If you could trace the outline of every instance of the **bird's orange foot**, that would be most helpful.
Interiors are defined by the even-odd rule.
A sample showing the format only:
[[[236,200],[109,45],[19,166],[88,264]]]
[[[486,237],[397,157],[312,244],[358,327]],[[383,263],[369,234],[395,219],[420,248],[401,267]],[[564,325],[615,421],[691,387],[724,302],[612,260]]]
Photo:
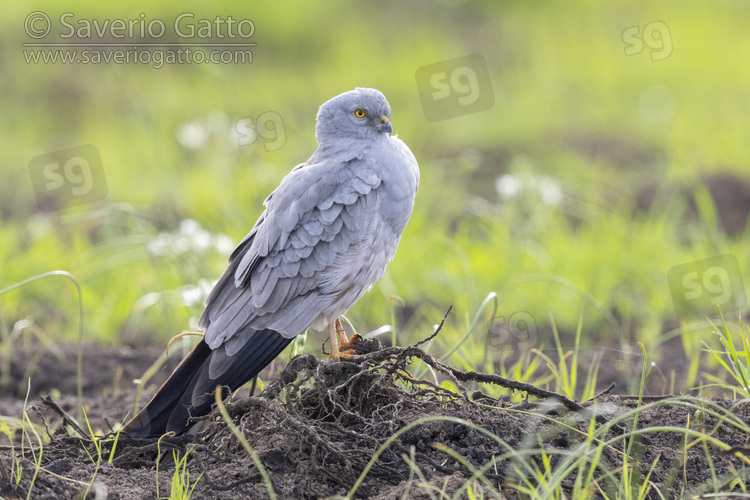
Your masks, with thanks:
[[[355,355],[354,351],[352,350],[349,350],[345,351],[340,351],[334,355],[334,353],[329,354],[329,359],[332,359],[340,361],[341,360],[346,360],[351,359],[353,355]]]
[[[339,346],[339,350],[338,359],[351,359],[352,356],[357,354],[356,352],[355,345],[363,340],[363,337],[359,334],[355,333],[345,344]]]
[[[362,341],[363,337],[359,334],[355,332],[349,340],[338,347],[342,352],[347,350],[353,353],[354,349],[353,348],[355,344]]]
[[[350,359],[352,355],[356,354],[353,348],[354,344],[363,340],[362,336],[355,333],[351,339],[348,338],[342,325],[340,319],[337,318],[333,323],[329,325],[329,337],[332,349],[328,359],[334,359],[338,360],[343,359]]]
[[[338,318],[334,322],[328,325],[330,345],[331,345],[331,351],[329,355],[329,359],[339,360],[344,359],[349,359],[354,352],[348,351],[343,351],[340,347],[340,345],[348,345],[350,342]]]

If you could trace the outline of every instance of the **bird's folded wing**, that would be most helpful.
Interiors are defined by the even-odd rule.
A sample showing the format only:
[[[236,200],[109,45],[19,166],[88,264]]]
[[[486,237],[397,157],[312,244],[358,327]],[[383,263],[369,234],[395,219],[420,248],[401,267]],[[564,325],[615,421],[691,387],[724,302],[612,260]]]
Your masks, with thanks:
[[[373,163],[355,158],[350,161],[333,164],[319,163],[295,168],[265,202],[266,210],[248,235],[233,252],[230,264],[209,296],[200,324],[205,330],[205,341],[213,348],[232,338],[242,327],[249,326],[258,329],[271,328],[290,338],[303,332],[318,315],[322,306],[320,293],[321,273],[334,263],[337,255],[347,250],[350,245],[361,241],[373,223],[378,188],[382,182]]]

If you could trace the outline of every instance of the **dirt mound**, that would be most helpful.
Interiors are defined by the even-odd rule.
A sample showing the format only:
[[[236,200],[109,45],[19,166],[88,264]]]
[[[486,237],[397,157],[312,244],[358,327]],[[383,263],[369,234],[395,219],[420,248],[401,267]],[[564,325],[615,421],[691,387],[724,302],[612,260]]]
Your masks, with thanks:
[[[440,363],[417,346],[381,348],[375,340],[360,343],[357,356],[346,362],[321,361],[307,354],[293,359],[259,396],[228,404],[226,410],[237,429],[252,448],[253,458],[224,419],[216,415],[203,420],[200,434],[163,438],[159,442],[120,436],[112,456],[113,439],[101,441],[102,463],[94,463],[99,453],[93,441],[72,436],[61,427],[50,436],[51,440],[16,462],[24,470],[19,484],[3,479],[0,494],[6,498],[25,497],[34,478],[32,498],[81,497],[88,487],[88,498],[140,498],[168,495],[176,472],[189,472],[189,484],[198,480],[193,498],[268,498],[271,488],[279,498],[322,498],[350,493],[359,498],[429,498],[441,491],[451,496],[469,487],[486,498],[514,498],[537,469],[548,467],[562,471],[584,453],[593,456],[600,442],[599,464],[590,487],[615,497],[623,465],[623,451],[628,450],[637,398],[604,396],[583,405],[538,388],[492,375],[459,371]],[[732,491],[734,477],[747,474],[748,435],[743,429],[750,420],[750,405],[685,398],[667,399],[651,398],[638,414],[638,428],[659,427],[634,441],[628,457],[629,471],[643,479],[646,475],[661,494],[676,496],[708,490]],[[481,383],[498,385],[527,393],[537,400],[512,406],[467,387]],[[573,491],[578,467],[573,467],[562,478],[562,490]],[[423,362],[436,376],[412,377]],[[173,452],[181,456],[190,449],[186,466],[175,465]],[[6,453],[2,460],[7,473],[13,467]],[[35,460],[45,468],[34,480]],[[47,407],[42,414],[62,414]],[[724,443],[737,447],[728,452]],[[438,385],[439,378],[450,384]]]

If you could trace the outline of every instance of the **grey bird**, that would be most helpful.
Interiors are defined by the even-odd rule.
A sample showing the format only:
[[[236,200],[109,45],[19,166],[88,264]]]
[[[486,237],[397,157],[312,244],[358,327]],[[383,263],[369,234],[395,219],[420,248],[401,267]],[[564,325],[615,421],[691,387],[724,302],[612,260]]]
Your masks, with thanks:
[[[250,380],[283,351],[293,338],[311,327],[320,330],[328,327],[332,359],[344,358],[348,340],[338,318],[380,280],[393,257],[413,209],[419,178],[418,163],[409,148],[392,134],[390,106],[382,93],[375,89],[357,88],[330,99],[319,108],[315,130],[318,147],[308,161],[296,166],[264,202],[265,210],[229,258],[229,264],[208,297],[199,324],[205,336],[184,359],[150,401],[122,430],[131,436],[152,437],[171,431],[179,435],[193,426],[193,419],[211,412],[215,388],[221,385],[224,398]]]

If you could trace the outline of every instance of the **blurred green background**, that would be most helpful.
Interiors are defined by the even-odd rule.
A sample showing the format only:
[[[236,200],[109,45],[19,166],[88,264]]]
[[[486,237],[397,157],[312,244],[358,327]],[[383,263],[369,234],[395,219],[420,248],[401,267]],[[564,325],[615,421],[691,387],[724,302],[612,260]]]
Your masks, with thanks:
[[[464,337],[478,311],[478,323],[455,354],[470,367],[519,355],[512,337],[533,324],[532,348],[553,347],[552,322],[558,327],[567,347],[580,319],[583,347],[610,346],[603,357],[628,369],[628,353],[639,340],[664,360],[666,373],[687,356],[698,360],[701,339],[712,344],[716,339],[706,324],[681,329],[666,274],[674,266],[730,252],[745,270],[750,260],[746,214],[750,205],[750,39],[746,35],[750,5],[739,2],[437,2],[230,2],[183,7],[177,2],[109,4],[73,0],[65,3],[33,2],[0,6],[0,289],[55,268],[70,271],[83,288],[86,339],[112,344],[162,343],[183,330],[195,329],[205,292],[222,271],[231,248],[253,227],[263,200],[293,166],[306,160],[315,149],[314,117],[320,103],[355,86],[378,87],[391,102],[394,130],[410,147],[420,163],[422,179],[412,219],[384,280],[349,312],[348,318],[363,333],[394,323],[400,345],[428,335],[451,303],[456,307],[438,347],[444,351]],[[25,19],[37,10],[52,19],[52,30],[43,42],[121,42],[111,36],[61,39],[61,14],[78,28],[80,20],[163,20],[168,32],[158,42],[185,43],[170,30],[176,16],[189,12],[199,19],[252,19],[252,64],[95,64],[27,63],[30,53],[48,50],[21,45],[38,41],[24,33]],[[436,122],[427,121],[415,75],[420,67],[479,53],[487,63],[494,103],[490,109]],[[106,198],[90,205],[38,203],[29,167],[32,158],[88,144],[98,148],[108,189]],[[76,288],[59,277],[36,282],[0,296],[0,326],[6,339],[19,319],[28,318],[53,341],[76,338],[78,310]],[[502,333],[504,323],[521,312],[527,320],[519,330]],[[255,141],[245,133],[261,116],[266,127]],[[492,291],[498,294],[497,309],[479,306]]]

